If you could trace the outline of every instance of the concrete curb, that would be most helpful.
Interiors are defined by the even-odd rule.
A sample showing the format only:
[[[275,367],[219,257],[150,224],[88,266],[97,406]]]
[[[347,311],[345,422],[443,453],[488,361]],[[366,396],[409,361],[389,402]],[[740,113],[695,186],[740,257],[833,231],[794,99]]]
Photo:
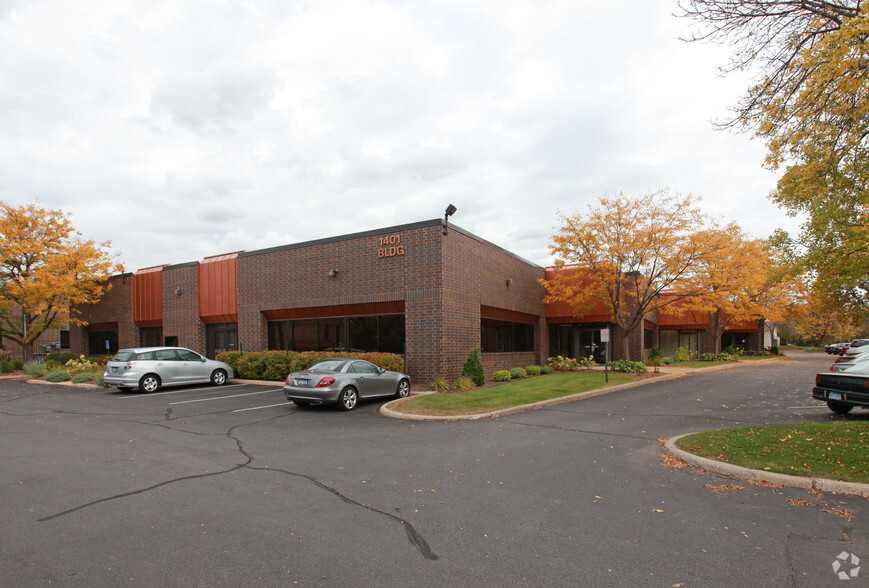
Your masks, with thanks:
[[[859,495],[865,493],[869,494],[869,484],[848,482],[823,478],[795,476],[748,468],[699,456],[680,449],[675,445],[678,440],[692,433],[670,438],[664,445],[666,450],[672,455],[685,461],[694,466],[717,473],[740,479],[762,481],[793,488],[810,489],[840,494]]]

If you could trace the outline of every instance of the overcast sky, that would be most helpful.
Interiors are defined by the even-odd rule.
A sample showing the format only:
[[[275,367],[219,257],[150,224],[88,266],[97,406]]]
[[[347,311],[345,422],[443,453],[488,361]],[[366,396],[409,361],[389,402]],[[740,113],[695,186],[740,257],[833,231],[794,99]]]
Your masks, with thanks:
[[[692,23],[675,17],[675,0],[553,1],[189,0],[0,0],[0,200],[15,205],[33,202],[67,211],[85,238],[110,241],[129,271],[161,264],[187,262],[222,253],[263,248],[442,217],[448,203],[459,208],[451,222],[539,264],[549,264],[548,243],[562,213],[582,212],[603,193],[620,191],[634,195],[664,187],[701,196],[703,209],[764,238],[777,226],[793,230],[796,223],[766,199],[777,177],[762,168],[764,146],[749,136],[717,132],[711,122],[725,117],[748,83],[748,77],[718,77],[717,67],[727,64],[729,49],[682,42]]]

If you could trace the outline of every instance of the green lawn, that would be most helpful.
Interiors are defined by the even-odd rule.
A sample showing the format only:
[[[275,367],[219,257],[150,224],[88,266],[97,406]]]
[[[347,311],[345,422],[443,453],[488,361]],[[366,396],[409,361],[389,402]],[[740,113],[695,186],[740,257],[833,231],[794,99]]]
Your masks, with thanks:
[[[604,373],[599,371],[560,373],[529,377],[497,386],[468,391],[414,396],[391,404],[390,409],[400,413],[436,416],[452,416],[478,414],[586,392],[636,380],[636,376],[620,373],[609,372],[609,384],[605,383]]]
[[[822,423],[734,428],[703,432],[687,436],[676,442],[679,448],[697,455],[750,468],[793,475],[827,478],[853,482],[869,483],[869,422],[850,420]]]

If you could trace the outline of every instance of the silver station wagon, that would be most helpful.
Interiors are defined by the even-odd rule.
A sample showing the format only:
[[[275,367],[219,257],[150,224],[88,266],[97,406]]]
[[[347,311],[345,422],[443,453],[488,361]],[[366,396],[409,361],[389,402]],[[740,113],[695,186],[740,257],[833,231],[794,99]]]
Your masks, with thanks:
[[[122,348],[107,364],[103,379],[106,385],[115,386],[119,389],[138,389],[142,392],[155,392],[163,386],[175,386],[188,384],[209,383],[219,386],[224,384],[235,375],[232,368],[226,363],[209,359],[189,349],[174,347]]]

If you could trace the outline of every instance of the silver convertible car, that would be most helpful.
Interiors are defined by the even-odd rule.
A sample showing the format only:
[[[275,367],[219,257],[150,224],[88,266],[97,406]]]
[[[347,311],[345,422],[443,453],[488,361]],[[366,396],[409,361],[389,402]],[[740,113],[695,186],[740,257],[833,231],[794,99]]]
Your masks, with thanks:
[[[365,360],[342,358],[331,358],[317,363],[306,370],[292,373],[287,376],[283,389],[287,399],[299,406],[305,406],[324,403],[335,404],[342,410],[352,410],[360,399],[393,396],[399,398],[407,397],[410,392],[410,375],[385,370]]]
[[[137,388],[142,392],[155,392],[161,387],[200,383],[209,383],[219,386],[234,377],[233,369],[226,363],[208,359],[189,349],[172,347],[150,347],[142,348],[121,349],[107,364],[103,379],[105,385],[114,386],[120,389]]]

